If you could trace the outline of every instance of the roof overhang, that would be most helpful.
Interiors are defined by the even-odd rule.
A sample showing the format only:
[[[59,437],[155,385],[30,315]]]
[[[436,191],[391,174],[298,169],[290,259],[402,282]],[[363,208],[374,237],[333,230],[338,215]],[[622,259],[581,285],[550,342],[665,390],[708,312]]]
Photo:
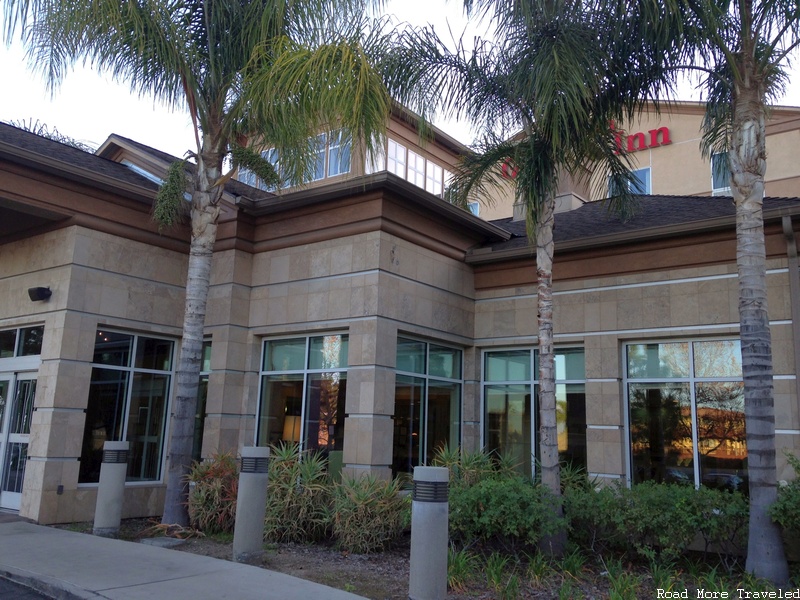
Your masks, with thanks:
[[[391,192],[424,211],[432,213],[447,220],[453,225],[481,236],[488,242],[508,241],[512,237],[509,232],[441,199],[411,183],[387,171],[374,174],[356,177],[330,185],[297,190],[267,199],[255,200],[242,196],[237,197],[236,203],[245,212],[257,217],[286,211],[380,190]]]
[[[600,247],[616,246],[676,237],[694,235],[705,232],[712,232],[736,228],[736,215],[732,215],[671,225],[645,228],[605,235],[585,237],[555,243],[555,254],[568,252],[588,250]],[[534,255],[536,249],[529,244],[521,247],[496,249],[486,247],[478,248],[469,251],[466,257],[467,264],[480,264],[528,258]],[[781,207],[764,210],[763,215],[764,224],[779,221],[784,217],[793,217],[800,216],[800,204],[794,207]]]

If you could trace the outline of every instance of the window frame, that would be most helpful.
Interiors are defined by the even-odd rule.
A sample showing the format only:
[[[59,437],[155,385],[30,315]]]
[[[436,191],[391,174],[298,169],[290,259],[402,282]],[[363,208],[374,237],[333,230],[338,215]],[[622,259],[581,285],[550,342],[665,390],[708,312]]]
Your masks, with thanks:
[[[131,398],[134,388],[136,374],[162,375],[169,378],[164,394],[164,403],[163,424],[159,446],[158,475],[152,479],[129,479],[126,471],[125,486],[150,486],[164,483],[173,396],[176,383],[176,373],[178,368],[179,350],[179,340],[156,333],[127,331],[119,328],[98,326],[95,331],[97,336],[103,332],[133,337],[127,366],[101,363],[95,363],[96,341],[91,364],[92,373],[96,368],[127,373],[128,379],[125,384],[123,415],[119,439],[105,441],[128,441],[128,433],[130,422]],[[141,339],[158,340],[171,343],[170,370],[162,370],[135,366],[138,347]],[[79,478],[78,487],[98,486],[99,482],[86,481],[81,482]],[[88,426],[88,397],[87,399],[87,421],[84,425],[84,439]],[[132,447],[129,451],[129,457],[132,456]],[[79,460],[83,459],[83,448]]]
[[[465,349],[459,346],[409,335],[398,332],[396,346],[402,341],[424,344],[424,372],[401,370],[395,359],[395,376],[424,380],[424,405],[421,409],[420,424],[420,438],[417,442],[421,450],[427,450],[429,432],[428,423],[431,382],[440,382],[446,384],[454,384],[458,386],[459,396],[456,409],[458,414],[457,423],[457,444],[448,442],[451,447],[459,446],[463,438],[464,428],[463,416],[464,412],[464,381]],[[457,351],[460,356],[458,367],[459,377],[453,378],[430,374],[430,366],[431,346]],[[394,473],[394,460],[396,440],[394,438],[395,421],[397,420],[396,408],[392,417],[393,425],[392,456],[392,469]],[[433,455],[424,459],[420,454],[419,459],[419,467],[428,464],[427,458],[433,459]],[[396,381],[394,392],[397,398],[397,383]],[[399,471],[393,475],[406,472],[407,471]]]
[[[309,143],[313,145],[314,159],[311,164],[312,168],[306,176],[304,183],[311,183],[352,173],[352,140],[347,138],[341,129],[328,132],[323,132],[309,138]],[[268,186],[249,169],[240,165],[236,177],[237,181],[263,191],[274,192],[279,187],[273,186]],[[260,153],[262,157],[273,165],[276,171],[280,174],[280,157],[274,148],[267,148]],[[340,157],[335,163],[338,166],[347,166],[340,171],[333,171],[334,162],[331,157],[337,149],[348,155],[346,161],[342,161]],[[286,189],[301,185],[290,182],[284,182],[279,189]]]
[[[480,412],[481,424],[480,439],[481,447],[485,449],[488,443],[487,388],[494,386],[528,386],[531,397],[531,421],[530,425],[531,453],[530,457],[532,478],[537,477],[536,464],[539,450],[538,403],[538,392],[540,384],[537,367],[539,350],[536,345],[525,345],[521,346],[501,346],[481,349]],[[530,376],[527,380],[519,379],[487,380],[487,356],[495,353],[524,351],[529,352],[528,365]],[[569,345],[554,347],[554,354],[580,351],[583,356],[583,379],[567,378],[555,378],[556,394],[558,386],[563,385],[568,393],[566,386],[583,386],[584,408],[586,403],[586,379],[585,370],[586,352],[584,347],[579,345]],[[588,451],[588,440],[584,440],[584,446]]]
[[[308,435],[308,407],[310,400],[309,396],[312,376],[330,373],[344,373],[346,381],[349,368],[349,358],[346,353],[339,357],[343,364],[334,368],[328,367],[310,368],[312,339],[340,336],[342,342],[346,343],[349,352],[349,331],[332,331],[331,332],[311,333],[304,335],[272,336],[261,338],[261,352],[259,368],[259,390],[258,403],[256,409],[256,425],[254,433],[254,446],[269,446],[273,444],[269,440],[269,430],[264,434],[266,438],[265,443],[261,444],[263,412],[269,400],[265,399],[264,386],[269,377],[293,376],[302,375],[302,380],[300,403],[300,425],[297,444],[301,453],[306,450],[306,439]],[[304,340],[303,369],[290,368],[271,370],[265,368],[267,356],[267,343],[288,342],[293,340]],[[344,435],[345,420],[348,414],[345,409],[341,423],[337,422],[337,426],[342,426],[342,440]]]
[[[730,170],[728,162],[728,151],[713,153],[710,160],[711,182],[712,196],[731,196],[731,191]],[[718,186],[717,183],[721,183],[720,178],[725,180],[728,185]]]
[[[637,181],[642,181],[638,174],[641,173],[646,173],[646,179],[644,182],[644,190],[640,192],[636,183],[630,181],[625,184],[631,193],[639,195],[652,195],[652,167],[647,166],[635,169],[631,169],[631,174],[635,177]],[[608,196],[612,197],[616,195],[610,180],[609,179],[608,188]]]
[[[739,337],[722,336],[720,337],[689,337],[643,340],[631,340],[622,344],[621,355],[623,395],[622,394],[625,435],[625,479],[628,487],[634,485],[634,469],[631,408],[631,384],[684,384],[688,390],[690,405],[692,444],[692,461],[693,484],[696,490],[703,484],[703,478],[700,451],[702,444],[699,428],[697,393],[698,386],[707,383],[739,383],[743,384],[742,374],[705,377],[696,374],[695,355],[695,343],[737,342],[739,349],[739,362],[741,366],[741,342]],[[628,349],[633,346],[647,345],[678,344],[688,344],[688,355],[687,362],[689,369],[686,375],[674,376],[661,376],[631,377],[629,372]],[[745,456],[743,460],[746,465],[747,457],[746,440],[745,442]],[[745,408],[742,404],[742,415]],[[744,393],[742,388],[742,403]],[[745,470],[745,477],[749,476]]]

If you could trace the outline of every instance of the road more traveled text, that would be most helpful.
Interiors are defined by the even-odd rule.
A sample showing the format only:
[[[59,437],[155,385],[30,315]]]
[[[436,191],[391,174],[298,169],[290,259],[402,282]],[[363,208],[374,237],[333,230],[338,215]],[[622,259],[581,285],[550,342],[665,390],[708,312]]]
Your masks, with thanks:
[[[800,588],[789,590],[763,591],[750,591],[743,588],[737,588],[735,592],[706,590],[702,588],[698,588],[691,596],[688,590],[679,591],[665,590],[658,587],[656,597],[658,599],[686,599],[690,598],[703,599],[776,599],[780,600],[787,599],[800,599]]]

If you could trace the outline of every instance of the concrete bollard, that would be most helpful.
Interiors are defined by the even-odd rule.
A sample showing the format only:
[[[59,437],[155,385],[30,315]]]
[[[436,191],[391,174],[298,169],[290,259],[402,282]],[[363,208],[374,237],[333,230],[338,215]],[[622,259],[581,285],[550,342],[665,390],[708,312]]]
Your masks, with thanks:
[[[116,537],[119,531],[121,521],[126,477],[129,446],[127,441],[118,442],[112,441],[105,441],[103,448],[103,456],[100,473],[93,527],[93,534],[106,537]]]
[[[242,450],[235,522],[233,548],[233,560],[239,562],[245,562],[263,553],[264,535],[264,523],[268,483],[269,448],[263,447],[246,447]]]
[[[419,466],[414,468],[413,481],[409,592],[409,600],[444,600],[447,593],[448,521],[449,512],[448,495],[449,469],[442,467],[425,467]]]

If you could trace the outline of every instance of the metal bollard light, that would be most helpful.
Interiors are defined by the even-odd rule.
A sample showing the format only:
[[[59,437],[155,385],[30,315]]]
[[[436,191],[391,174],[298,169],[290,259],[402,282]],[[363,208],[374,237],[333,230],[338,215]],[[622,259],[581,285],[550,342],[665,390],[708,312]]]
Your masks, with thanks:
[[[120,442],[106,441],[103,447],[103,457],[101,466],[93,526],[93,534],[106,537],[116,537],[119,531],[122,515],[129,446],[129,442],[125,441]]]
[[[239,562],[245,562],[263,553],[264,533],[264,523],[268,483],[269,448],[261,447],[246,447],[242,449],[233,544],[233,560]]]
[[[414,468],[413,481],[409,591],[409,600],[444,600],[447,592],[448,518],[449,514],[448,492],[449,470],[444,467],[423,467],[419,466]]]

